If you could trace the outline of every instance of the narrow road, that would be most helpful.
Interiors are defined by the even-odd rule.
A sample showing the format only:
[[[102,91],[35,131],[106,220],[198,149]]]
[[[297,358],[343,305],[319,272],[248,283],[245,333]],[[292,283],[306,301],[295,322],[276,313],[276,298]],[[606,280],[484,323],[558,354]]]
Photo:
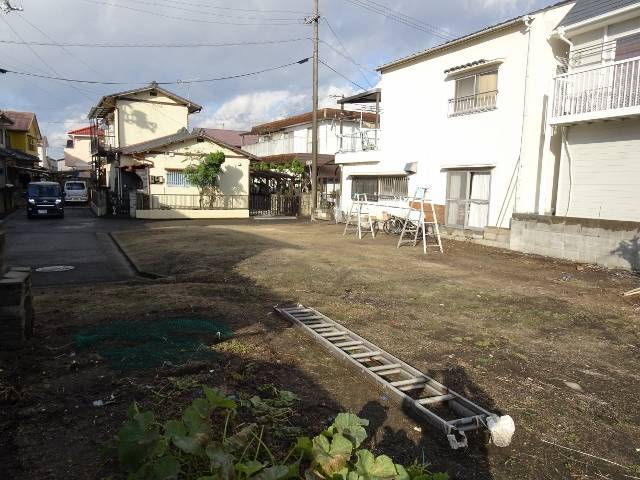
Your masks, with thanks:
[[[122,281],[135,276],[133,271],[110,237],[108,232],[133,227],[130,221],[107,220],[97,219],[87,207],[67,207],[64,219],[45,218],[28,220],[24,209],[17,211],[4,220],[3,227],[6,233],[6,261],[8,266],[28,266],[34,268],[33,281],[34,286],[45,286],[83,284]],[[70,270],[57,272],[37,272],[37,267],[70,266],[75,268]]]

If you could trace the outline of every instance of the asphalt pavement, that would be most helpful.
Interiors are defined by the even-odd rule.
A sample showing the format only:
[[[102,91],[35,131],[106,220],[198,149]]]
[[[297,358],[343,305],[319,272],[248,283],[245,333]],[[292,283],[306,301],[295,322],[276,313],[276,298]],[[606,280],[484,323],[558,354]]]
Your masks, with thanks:
[[[64,219],[50,218],[37,218],[29,220],[24,209],[18,210],[3,220],[3,227],[6,233],[6,262],[8,266],[28,266],[33,268],[33,286],[43,286],[85,284],[122,281],[134,277],[135,273],[109,235],[110,231],[135,227],[135,223],[129,221],[107,220],[96,218],[87,207],[66,207]],[[38,272],[37,269],[44,267],[74,267],[63,271]]]

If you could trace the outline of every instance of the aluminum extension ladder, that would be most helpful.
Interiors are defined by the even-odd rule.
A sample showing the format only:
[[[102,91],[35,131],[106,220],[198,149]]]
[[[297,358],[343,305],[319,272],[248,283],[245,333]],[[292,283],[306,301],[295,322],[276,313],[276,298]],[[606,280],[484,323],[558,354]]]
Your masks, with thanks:
[[[375,238],[375,234],[373,222],[369,211],[369,207],[367,203],[367,198],[366,194],[356,194],[356,198],[352,202],[345,226],[343,236],[347,234],[350,228],[356,229],[359,239],[362,239],[363,233],[363,226],[368,230],[370,230],[372,237]],[[354,220],[354,224],[350,223]]]
[[[420,415],[436,427],[441,429],[446,436],[452,448],[456,449],[467,446],[466,431],[476,430],[486,425],[487,418],[494,415],[420,371],[395,357],[314,309],[301,306],[291,308],[275,307],[277,313],[305,331],[319,342],[338,358],[345,359],[378,382],[399,401],[409,405]],[[431,409],[446,406],[455,419],[446,420]]]
[[[420,187],[416,189],[414,197],[409,199],[409,206],[405,217],[402,231],[397,246],[399,248],[404,245],[411,245],[415,247],[417,244],[419,235],[421,234],[424,254],[426,254],[428,246],[432,246],[439,249],[440,253],[443,253],[443,249],[437,217],[433,202],[426,199],[428,188]],[[426,220],[425,204],[429,204],[431,212],[431,221]],[[427,240],[428,236],[433,236],[437,242],[433,245],[428,245]],[[428,233],[428,226],[432,226],[432,233]],[[415,204],[419,204],[419,208],[415,208]]]

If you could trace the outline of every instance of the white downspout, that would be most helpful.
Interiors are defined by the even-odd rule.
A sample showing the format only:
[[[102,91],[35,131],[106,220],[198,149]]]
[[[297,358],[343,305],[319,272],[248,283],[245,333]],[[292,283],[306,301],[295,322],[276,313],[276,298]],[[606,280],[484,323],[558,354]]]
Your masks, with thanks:
[[[528,98],[527,98],[529,82],[529,72],[531,48],[531,26],[533,19],[527,15],[522,18],[525,24],[528,37],[527,42],[527,52],[525,74],[523,109],[520,145],[518,159],[518,171],[516,177],[513,213],[518,213],[517,204],[518,206],[518,193],[522,167],[522,158],[524,134],[525,132],[526,119],[528,115]],[[500,228],[500,219],[498,219],[498,228]]]

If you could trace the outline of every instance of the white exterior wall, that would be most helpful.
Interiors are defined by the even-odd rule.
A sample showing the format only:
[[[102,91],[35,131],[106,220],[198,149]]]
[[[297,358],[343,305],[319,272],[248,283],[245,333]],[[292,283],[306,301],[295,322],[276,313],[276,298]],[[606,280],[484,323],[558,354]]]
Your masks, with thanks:
[[[144,182],[145,191],[156,194],[199,195],[196,187],[173,187],[167,185],[167,170],[181,170],[198,161],[198,155],[221,151],[225,154],[225,159],[220,176],[220,190],[223,195],[249,195],[249,159],[210,141],[200,142],[194,140],[160,149],[165,153],[146,154],[145,159],[153,163],[149,170],[149,176],[164,176],[164,183],[147,185],[144,172],[138,171]],[[132,158],[124,155],[121,160],[121,165],[134,164],[137,162]]]
[[[531,47],[528,86],[528,106],[525,119],[524,104],[529,34],[522,25],[485,36],[476,40],[383,73],[381,87],[383,92],[384,112],[381,117],[380,151],[338,155],[335,162],[342,163],[351,158],[360,163],[343,166],[343,210],[347,211],[350,205],[351,183],[349,175],[378,172],[392,174],[402,172],[407,163],[418,162],[417,173],[409,177],[409,194],[419,186],[429,186],[433,202],[444,205],[446,200],[447,167],[492,166],[489,214],[489,225],[507,228],[518,196],[518,211],[531,212],[537,209],[535,182],[521,182],[516,196],[517,175],[532,175],[536,179],[542,156],[551,147],[544,142],[545,98],[552,96],[552,81],[556,65],[548,37],[572,5],[566,5],[535,15],[531,28]],[[454,117],[448,117],[448,100],[454,97],[455,79],[466,74],[446,75],[444,70],[481,59],[502,61],[498,68],[497,110]],[[519,163],[523,119],[525,124],[521,167]]]
[[[558,187],[556,215],[581,218],[632,221],[640,221],[640,120],[610,117],[610,121],[590,123],[585,122],[565,127],[557,127],[558,131],[564,129],[561,160],[558,169]],[[570,64],[570,73],[608,63],[614,60],[615,50],[610,42],[624,36],[640,33],[640,12],[614,17],[603,23],[567,32],[567,36],[573,44],[572,51],[600,45],[604,42],[608,46],[602,55],[596,47],[597,55],[580,55],[580,61]]]
[[[73,167],[78,170],[90,170],[92,165],[91,144],[91,138],[87,136],[70,136],[70,138],[74,140],[74,148],[64,148],[65,166],[71,168]]]
[[[116,104],[117,108],[117,145],[123,147],[176,133],[182,128],[188,128],[188,107],[179,104],[174,100],[160,94],[152,97],[148,91],[135,94],[130,97],[135,100],[118,99]]]

